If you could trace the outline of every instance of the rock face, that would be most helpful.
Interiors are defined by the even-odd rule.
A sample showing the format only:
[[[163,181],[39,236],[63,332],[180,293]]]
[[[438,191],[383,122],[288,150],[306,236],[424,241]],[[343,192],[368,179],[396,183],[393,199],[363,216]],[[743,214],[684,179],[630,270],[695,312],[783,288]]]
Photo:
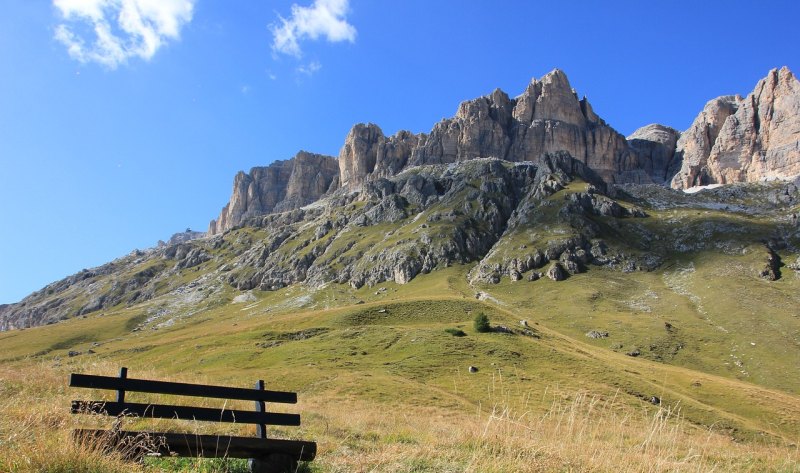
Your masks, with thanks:
[[[651,124],[636,130],[632,135],[628,136],[627,140],[631,147],[638,151],[641,157],[640,162],[644,167],[644,171],[658,184],[668,183],[678,170],[676,166],[680,164],[675,162],[675,156],[676,146],[681,133],[672,128],[657,124]]]
[[[317,288],[333,281],[358,288],[388,281],[404,284],[418,276],[442,267],[485,260],[476,266],[470,277],[472,281],[495,283],[503,276],[522,281],[525,273],[555,260],[563,278],[583,271],[589,263],[615,268],[620,267],[620,259],[585,226],[591,225],[591,216],[602,215],[611,218],[632,218],[634,214],[604,195],[607,186],[593,170],[564,152],[546,155],[535,162],[513,163],[495,158],[474,159],[451,165],[425,165],[406,170],[392,177],[365,181],[360,192],[336,192],[326,196],[324,205],[251,219],[248,223],[264,229],[266,236],[240,255],[241,260],[226,273],[227,282],[239,290],[274,290],[300,281]],[[555,203],[572,223],[559,234],[570,232],[576,236],[548,244],[544,241],[507,259],[503,252],[485,259],[510,230],[524,231],[534,218],[550,218],[552,204],[543,204],[549,196],[563,189],[576,177],[591,193],[572,199],[561,199]],[[606,248],[592,256],[593,245]],[[285,243],[294,249],[288,252],[282,249]]]
[[[218,234],[243,223],[248,218],[297,209],[339,189],[349,192],[360,192],[372,183],[395,176],[414,166],[452,164],[482,158],[494,158],[512,162],[534,162],[547,155],[565,153],[589,168],[605,182],[615,184],[665,184],[677,189],[715,183],[744,182],[791,177],[800,173],[800,86],[792,73],[785,68],[771,71],[748,97],[726,96],[709,101],[689,129],[682,133],[658,124],[645,126],[626,138],[605,123],[594,111],[586,98],[579,99],[563,72],[556,69],[540,79],[533,79],[521,95],[513,99],[499,89],[486,96],[461,103],[455,115],[436,124],[429,134],[401,131],[389,137],[375,124],[357,124],[351,129],[337,159],[302,152],[292,159],[237,174],[232,197],[217,220],[210,223],[209,235]]]
[[[357,124],[350,131],[340,152],[338,161],[340,181],[341,185],[352,190],[360,189],[366,177],[374,171],[377,159],[378,149],[386,142],[382,131],[378,126],[371,124]]]
[[[250,217],[299,208],[315,201],[331,188],[338,187],[339,168],[336,158],[301,151],[294,158],[284,161],[277,161],[266,167],[254,167],[249,174],[240,171],[235,177],[231,199],[223,209],[217,220],[212,220],[207,234],[212,235],[221,233],[234,227]]]
[[[391,176],[407,166],[454,163],[477,158],[497,158],[515,162],[534,161],[547,154],[561,151],[566,152],[595,170],[606,182],[654,182],[647,170],[653,170],[659,181],[663,181],[665,171],[649,162],[650,155],[640,153],[629,145],[625,138],[597,116],[586,98],[579,99],[563,71],[555,70],[538,80],[534,79],[520,96],[512,99],[499,88],[487,96],[461,103],[454,117],[437,123],[429,134],[414,135],[405,131],[387,139],[377,126],[360,124],[351,129],[340,155],[340,182],[353,191],[369,179]]]
[[[205,237],[207,233],[203,232],[193,231],[187,228],[186,231],[178,233],[173,234],[171,238],[166,242],[161,240],[157,243],[157,247],[171,246],[201,238]]]
[[[736,112],[742,100],[740,96],[724,96],[709,101],[687,131],[683,133],[676,145],[675,159],[680,165],[679,171],[671,180],[671,187],[678,189],[713,183],[707,167],[709,157],[725,121]]]
[[[372,124],[356,124],[349,133],[339,156],[340,181],[341,186],[351,191],[360,190],[362,185],[369,179],[385,178],[396,175],[406,167],[410,157],[420,141],[420,137],[408,131],[400,131],[393,136],[386,138],[379,126]]]
[[[721,97],[708,103],[687,132],[682,136],[677,145],[676,155],[683,161],[680,170],[672,181],[672,187],[680,188],[717,183],[722,184],[790,178],[800,174],[800,84],[794,75],[785,67],[779,70],[775,69],[757,84],[753,92],[743,99],[738,96]]]

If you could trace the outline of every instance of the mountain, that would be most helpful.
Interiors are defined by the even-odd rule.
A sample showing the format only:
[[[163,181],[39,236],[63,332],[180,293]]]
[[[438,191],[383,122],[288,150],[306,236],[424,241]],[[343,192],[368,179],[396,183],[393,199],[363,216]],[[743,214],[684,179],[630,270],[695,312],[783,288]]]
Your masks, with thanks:
[[[722,97],[710,102],[686,133],[653,123],[624,138],[597,116],[585,99],[578,99],[560,70],[534,81],[514,100],[500,91],[462,104],[454,117],[438,123],[429,134],[397,133],[387,138],[376,124],[359,124],[350,130],[338,158],[301,152],[291,159],[236,175],[232,198],[204,235],[187,230],[159,246],[130,254],[47,285],[16,304],[0,305],[0,363],[7,377],[47,382],[46,390],[10,385],[10,403],[22,405],[33,394],[55,406],[66,405],[65,373],[90,369],[107,375],[124,365],[146,377],[192,381],[204,376],[213,384],[251,385],[254,379],[270,379],[270,388],[299,391],[304,419],[300,437],[318,440],[323,470],[338,458],[351,460],[368,452],[402,451],[412,459],[422,444],[437,446],[443,431],[455,431],[447,464],[390,463],[385,471],[529,471],[531,455],[540,456],[542,438],[562,439],[560,425],[579,437],[552,465],[536,469],[648,470],[654,458],[668,459],[655,470],[791,470],[797,463],[796,441],[800,436],[800,377],[786,375],[800,363],[800,221],[800,180],[793,179],[795,157],[796,79],[783,69],[771,73],[748,98]],[[473,320],[482,313],[490,319],[490,333],[473,331]],[[586,449],[585,432],[593,432],[591,453],[576,461],[574,452]],[[477,468],[472,445],[486,445]],[[491,424],[507,432],[499,436],[485,434]],[[468,419],[476,419],[472,434],[461,430]],[[344,463],[346,472],[371,463]],[[610,450],[620,459],[603,464]],[[569,418],[590,422],[577,429]],[[499,453],[504,465],[493,467]]]
[[[770,71],[747,98],[724,96],[710,101],[685,133],[657,124],[642,127],[626,139],[598,116],[586,98],[579,99],[564,73],[556,69],[538,80],[534,78],[522,94],[512,99],[499,88],[487,96],[461,103],[454,117],[437,123],[429,134],[401,131],[388,138],[375,124],[358,124],[351,129],[338,156],[338,175],[332,158],[301,152],[296,158],[236,175],[231,199],[217,220],[211,222],[208,234],[217,234],[241,224],[248,217],[298,208],[340,188],[358,192],[366,182],[397,175],[405,169],[416,166],[456,163],[478,158],[496,158],[513,162],[535,161],[550,153],[565,152],[590,168],[609,184],[647,183],[668,184],[677,189],[702,185],[792,178],[800,174],[800,85],[788,68]],[[286,192],[291,178],[293,184],[288,199]]]
[[[742,239],[770,250],[793,248],[794,226],[785,226],[798,189],[792,184],[776,184],[760,193],[750,188],[726,194],[718,190],[710,202],[665,189],[666,182],[678,189],[703,184],[789,179],[800,171],[800,123],[797,112],[800,90],[796,79],[787,68],[771,71],[747,98],[727,96],[710,101],[686,133],[659,125],[644,126],[626,139],[597,116],[586,98],[579,99],[562,71],[556,70],[531,82],[522,94],[512,99],[500,90],[460,105],[455,116],[436,124],[429,135],[402,131],[387,138],[376,124],[358,124],[350,130],[338,158],[300,151],[294,158],[236,174],[231,200],[209,227],[207,240],[195,240],[199,232],[179,234],[166,245],[142,251],[55,282],[20,301],[0,308],[0,329],[30,327],[123,305],[129,306],[156,298],[183,286],[175,280],[185,270],[203,270],[204,276],[193,283],[197,287],[229,285],[239,290],[273,290],[298,283],[318,288],[334,281],[358,288],[388,281],[407,283],[418,275],[456,264],[475,264],[468,276],[472,284],[497,283],[503,278],[535,280],[545,275],[560,280],[594,266],[626,271],[651,271],[671,261],[673,253],[708,248],[711,242],[694,242],[694,236],[676,236],[681,229],[653,224],[652,209],[689,206],[733,208],[743,212],[763,212],[769,220],[764,229],[741,224],[734,233],[749,231],[753,236]],[[239,227],[263,229],[265,236],[253,239],[248,232],[229,233]],[[568,189],[564,202],[552,200]],[[632,222],[621,235],[622,222]],[[206,291],[197,302],[210,298]]]

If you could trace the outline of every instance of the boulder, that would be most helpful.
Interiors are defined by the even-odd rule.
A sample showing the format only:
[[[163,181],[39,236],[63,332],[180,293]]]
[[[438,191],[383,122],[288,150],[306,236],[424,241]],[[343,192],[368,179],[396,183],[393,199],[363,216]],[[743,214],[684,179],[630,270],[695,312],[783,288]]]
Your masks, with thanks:
[[[567,277],[567,273],[559,262],[553,262],[549,268],[546,273],[547,277],[554,281],[564,281]]]
[[[610,335],[607,331],[595,330],[591,330],[585,334],[587,338],[597,339],[606,338]]]

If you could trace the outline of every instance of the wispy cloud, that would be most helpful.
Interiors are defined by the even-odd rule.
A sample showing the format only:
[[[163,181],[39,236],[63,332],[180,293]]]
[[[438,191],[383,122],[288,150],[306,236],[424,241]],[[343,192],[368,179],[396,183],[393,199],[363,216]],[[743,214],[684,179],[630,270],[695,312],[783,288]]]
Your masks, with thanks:
[[[113,69],[127,62],[128,58],[137,57],[148,60],[168,41],[179,39],[182,26],[191,21],[194,5],[197,0],[53,0],[53,4],[60,12],[64,21],[56,27],[55,38],[65,45],[70,56],[83,63],[96,62]]]
[[[323,66],[317,61],[313,61],[305,65],[301,65],[296,68],[297,72],[304,75],[311,76],[320,70]]]
[[[302,56],[300,41],[307,39],[316,40],[323,36],[328,42],[355,41],[356,33],[355,27],[347,22],[346,18],[349,8],[349,0],[315,0],[311,6],[305,8],[294,3],[291,8],[291,17],[287,19],[279,16],[280,24],[270,26],[273,37],[272,48],[274,52],[290,55],[298,58]]]

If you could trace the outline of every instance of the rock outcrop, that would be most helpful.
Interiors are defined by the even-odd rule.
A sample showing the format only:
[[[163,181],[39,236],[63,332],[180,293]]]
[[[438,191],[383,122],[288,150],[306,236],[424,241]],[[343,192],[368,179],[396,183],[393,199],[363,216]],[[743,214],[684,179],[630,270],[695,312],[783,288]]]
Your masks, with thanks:
[[[170,246],[188,242],[194,240],[205,237],[206,233],[204,232],[194,231],[188,228],[183,232],[173,234],[169,240],[165,242],[161,240],[158,241],[157,246],[158,247]]]
[[[680,163],[679,171],[671,178],[671,187],[678,189],[710,184],[714,182],[708,172],[707,163],[713,147],[726,120],[736,112],[742,100],[741,96],[723,96],[709,101],[701,112],[695,119],[689,129],[683,133],[676,145],[675,157],[676,163]]]
[[[240,171],[235,177],[231,199],[223,209],[217,220],[212,220],[207,234],[212,235],[221,233],[234,227],[250,217],[299,208],[317,200],[330,189],[338,187],[339,169],[337,160],[333,157],[309,153],[301,151],[294,158],[284,161],[277,161],[266,167],[254,167],[249,174]]]
[[[521,96],[512,99],[499,88],[487,96],[461,103],[455,116],[437,123],[429,134],[415,135],[405,131],[387,139],[376,125],[357,124],[350,132],[340,154],[340,182],[350,190],[358,189],[367,180],[394,175],[407,166],[454,163],[477,158],[497,158],[515,162],[534,161],[549,153],[566,152],[595,170],[607,183],[622,182],[652,183],[654,174],[663,183],[665,171],[661,163],[650,163],[651,154],[640,153],[629,145],[625,138],[604,122],[594,111],[586,98],[579,99],[563,72],[555,69],[539,80],[533,79]]]
[[[679,171],[672,180],[672,188],[682,188],[717,183],[722,184],[791,178],[800,174],[800,83],[788,68],[774,69],[757,84],[753,92],[743,99],[738,96],[720,97],[709,102],[687,132],[683,134],[677,145],[676,156],[682,163]]]
[[[629,145],[640,153],[640,163],[644,166],[643,170],[657,184],[669,183],[678,170],[680,163],[676,163],[675,159],[676,145],[682,133],[672,128],[657,124],[652,124],[638,129],[627,138]]]
[[[784,68],[771,71],[748,97],[725,96],[709,101],[689,129],[682,133],[662,125],[654,124],[638,129],[626,139],[598,116],[586,98],[579,99],[563,72],[556,69],[540,79],[533,79],[522,94],[512,99],[499,89],[486,96],[461,103],[455,115],[436,124],[429,134],[401,131],[388,138],[376,124],[356,124],[348,134],[337,159],[301,152],[294,158],[236,175],[232,199],[209,228],[209,235],[218,234],[256,216],[296,209],[340,188],[348,192],[358,192],[370,183],[394,176],[413,166],[451,164],[481,158],[495,158],[513,162],[534,162],[548,154],[564,152],[590,168],[608,184],[665,184],[677,189],[716,183],[746,182],[791,177],[800,173],[800,87],[792,72]]]

